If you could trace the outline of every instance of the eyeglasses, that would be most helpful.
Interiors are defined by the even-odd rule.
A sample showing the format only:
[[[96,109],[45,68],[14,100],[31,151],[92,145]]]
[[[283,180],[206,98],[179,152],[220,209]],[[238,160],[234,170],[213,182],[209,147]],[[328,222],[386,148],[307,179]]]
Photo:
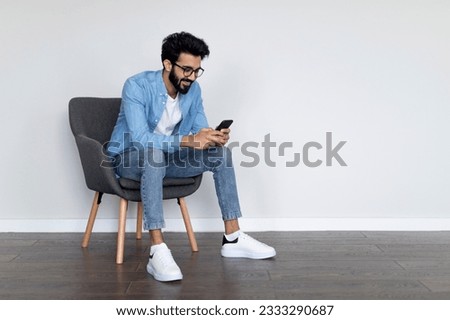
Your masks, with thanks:
[[[185,67],[181,66],[176,63],[172,63],[176,66],[182,69],[185,77],[189,77],[194,73],[196,78],[200,77],[203,74],[204,70],[204,69],[200,67],[201,68],[194,69],[190,67]]]

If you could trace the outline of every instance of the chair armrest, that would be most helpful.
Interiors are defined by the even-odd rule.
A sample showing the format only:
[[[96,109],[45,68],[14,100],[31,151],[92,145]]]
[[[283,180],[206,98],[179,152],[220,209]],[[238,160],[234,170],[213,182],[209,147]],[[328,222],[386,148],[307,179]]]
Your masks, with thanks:
[[[115,194],[121,195],[123,192],[117,180],[112,163],[112,159],[105,154],[103,147],[99,142],[84,135],[76,135],[75,138],[80,157],[85,179],[87,187],[92,190],[104,193]]]

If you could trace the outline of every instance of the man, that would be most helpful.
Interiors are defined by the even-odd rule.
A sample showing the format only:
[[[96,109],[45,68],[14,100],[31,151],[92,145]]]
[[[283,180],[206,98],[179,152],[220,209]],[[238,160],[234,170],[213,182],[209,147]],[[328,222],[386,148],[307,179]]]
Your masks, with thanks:
[[[230,150],[224,146],[229,139],[230,129],[215,130],[209,128],[203,107],[200,88],[196,80],[204,71],[201,67],[202,60],[209,55],[209,49],[205,41],[185,32],[171,34],[163,40],[161,57],[163,66],[162,70],[144,72],[131,77],[125,83],[122,94],[122,104],[116,125],[114,129],[108,149],[110,155],[116,157],[118,176],[141,181],[141,194],[144,212],[144,229],[149,230],[151,242],[150,255],[147,270],[157,281],[173,281],[182,279],[182,274],[164,240],[161,229],[165,227],[163,215],[162,181],[164,177],[192,177],[207,171],[212,171],[219,204],[225,229],[221,251],[223,257],[262,259],[270,258],[276,255],[275,250],[240,231],[238,220],[241,214]]]

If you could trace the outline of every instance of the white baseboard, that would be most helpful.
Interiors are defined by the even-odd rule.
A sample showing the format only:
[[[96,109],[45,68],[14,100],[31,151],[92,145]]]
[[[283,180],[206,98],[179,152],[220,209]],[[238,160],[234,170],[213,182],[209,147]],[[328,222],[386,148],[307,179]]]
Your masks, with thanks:
[[[264,231],[445,231],[450,230],[450,219],[438,218],[398,218],[394,219],[380,218],[352,219],[354,218],[322,218],[318,219],[310,218],[241,218],[240,225],[243,230],[251,232]],[[29,220],[11,220],[5,219],[0,221],[0,232],[84,232],[86,224],[86,219],[80,219],[42,220],[41,219]],[[218,219],[192,219],[192,224],[195,232],[219,232],[223,231],[223,223]],[[116,232],[118,224],[117,219],[97,219],[94,226],[94,232]],[[181,232],[185,231],[182,219],[166,219],[167,228],[164,231]],[[136,219],[128,219],[126,227],[127,232],[134,232],[136,227]]]

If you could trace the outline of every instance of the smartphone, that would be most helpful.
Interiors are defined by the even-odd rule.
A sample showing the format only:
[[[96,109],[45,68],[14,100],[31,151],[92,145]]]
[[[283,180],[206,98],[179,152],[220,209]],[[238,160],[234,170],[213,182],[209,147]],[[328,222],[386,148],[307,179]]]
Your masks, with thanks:
[[[216,127],[215,131],[216,130],[220,131],[222,129],[226,129],[230,127],[233,122],[233,120],[224,120]]]

